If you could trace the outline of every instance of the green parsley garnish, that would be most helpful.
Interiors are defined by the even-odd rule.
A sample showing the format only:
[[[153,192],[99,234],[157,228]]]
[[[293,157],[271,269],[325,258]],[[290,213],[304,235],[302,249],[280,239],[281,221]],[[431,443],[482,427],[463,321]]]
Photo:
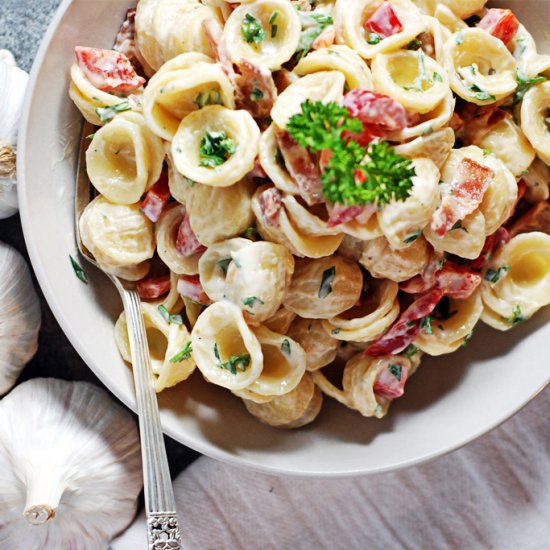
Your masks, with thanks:
[[[255,79],[253,82],[254,86],[250,94],[250,99],[255,102],[257,102],[263,99],[264,95],[263,91],[258,87],[256,86],[257,82]]]
[[[289,340],[288,339],[284,339],[281,344],[281,350],[285,356],[290,357],[291,353],[291,345]]]
[[[342,138],[342,132],[357,133],[362,132],[363,126],[360,120],[352,117],[347,110],[336,103],[312,102],[308,100],[302,104],[302,112],[291,117],[287,125],[287,130],[293,139],[303,146],[315,152],[327,149],[332,151],[332,156],[325,167],[321,176],[323,193],[326,199],[333,204],[360,205],[375,203],[381,206],[393,200],[405,200],[408,196],[413,184],[412,179],[416,172],[411,161],[399,155],[385,142],[371,143],[367,149],[355,141]],[[358,173],[365,178],[363,183],[357,184],[356,177]]]
[[[205,167],[211,167],[211,168],[219,166],[225,162],[235,153],[236,149],[233,139],[227,137],[226,133],[223,130],[219,132],[206,132],[200,143],[200,160],[199,165]]]
[[[524,97],[528,90],[532,88],[535,85],[547,81],[547,78],[543,76],[539,76],[534,78],[530,78],[518,69],[516,76],[516,81],[518,85],[515,93],[513,102],[515,104],[523,100]]]
[[[206,92],[199,92],[193,101],[193,102],[199,109],[205,106],[210,105],[222,104],[223,103],[220,91],[218,90],[211,90]]]
[[[341,331],[341,329],[339,328],[334,328],[336,329],[332,329],[331,332],[332,335],[338,335]]]
[[[326,298],[332,291],[332,285],[334,281],[336,273],[336,268],[337,267],[333,266],[323,272],[322,277],[321,284],[318,293],[318,298],[322,299]]]
[[[523,316],[521,309],[519,305],[516,305],[513,310],[511,318],[504,318],[505,321],[513,326],[514,326],[527,319]]]
[[[251,226],[252,227],[249,227],[243,232],[241,236],[248,239],[253,239],[257,236],[258,232],[256,228]]]
[[[77,261],[70,255],[69,254],[70,261],[73,269],[77,278],[82,282],[86,284],[88,284],[88,277],[86,273]]]
[[[422,45],[422,41],[416,38],[412,40],[406,47],[407,50],[418,50]]]
[[[511,266],[502,266],[495,270],[489,268],[486,272],[484,276],[485,279],[493,284],[496,284],[511,268]]]
[[[243,299],[242,300],[243,304],[248,307],[252,308],[258,303],[262,305],[265,303],[265,302],[255,296],[250,296],[252,297],[247,297]]]
[[[88,139],[93,139],[95,135],[95,133],[93,133],[88,135],[85,137]]]
[[[406,244],[410,244],[417,240],[420,235],[422,234],[421,230],[417,230],[405,238],[403,242]]]
[[[327,26],[333,24],[333,20],[331,16],[322,13],[300,12],[298,13],[302,26],[302,30],[298,46],[296,52],[296,61],[298,61],[309,52],[315,40]]]
[[[369,33],[368,37],[367,38],[367,43],[370,45],[375,45],[381,42],[382,39],[380,35],[376,33]]]
[[[172,324],[183,325],[183,319],[181,315],[177,314],[170,314],[166,307],[163,305],[159,305],[158,310],[161,315],[166,322]]]
[[[478,86],[474,84],[470,88],[470,90],[475,93],[473,94],[475,98],[481,101],[496,101],[496,96],[489,94],[487,91],[483,90]]]
[[[217,367],[223,369],[228,370],[231,374],[236,375],[238,371],[245,372],[250,363],[250,354],[230,355],[228,361],[222,362],[221,360],[217,343],[214,343],[214,354],[217,361]]]
[[[265,32],[259,20],[251,14],[247,13],[244,18],[241,25],[241,33],[243,38],[247,43],[252,44],[260,44],[265,38]]]
[[[443,78],[440,73],[436,72],[434,72],[433,75],[433,80],[437,82],[443,82]]]
[[[225,258],[218,261],[217,262],[217,266],[221,269],[225,276],[227,273],[228,267],[232,260],[231,258]]]
[[[280,12],[274,11],[270,17],[269,19],[269,23],[271,27],[271,38],[275,38],[277,34],[278,29],[278,25],[274,24]]]
[[[101,122],[106,122],[114,118],[116,114],[122,112],[132,109],[128,100],[121,101],[122,102],[112,106],[101,107],[94,109],[99,118]]]
[[[402,365],[392,364],[388,367],[389,372],[400,382],[402,377]]]
[[[184,345],[180,351],[171,358],[170,357],[169,362],[173,363],[180,362],[191,357],[192,351],[192,343],[189,339]]]
[[[421,323],[421,327],[424,331],[426,334],[431,335],[433,334],[433,330],[432,323],[433,317],[431,314],[422,318]]]

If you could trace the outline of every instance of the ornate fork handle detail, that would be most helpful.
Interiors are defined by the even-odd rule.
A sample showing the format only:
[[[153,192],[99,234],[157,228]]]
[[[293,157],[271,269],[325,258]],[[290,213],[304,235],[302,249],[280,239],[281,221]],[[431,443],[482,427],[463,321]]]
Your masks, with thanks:
[[[172,550],[181,548],[181,539],[178,524],[178,520],[175,513],[168,513],[164,514],[151,514],[147,520],[148,542],[148,550]]]

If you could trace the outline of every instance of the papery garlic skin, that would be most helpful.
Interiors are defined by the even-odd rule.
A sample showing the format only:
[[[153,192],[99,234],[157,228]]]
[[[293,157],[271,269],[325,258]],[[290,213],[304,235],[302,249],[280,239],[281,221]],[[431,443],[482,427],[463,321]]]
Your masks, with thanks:
[[[34,289],[29,270],[24,259],[16,250],[5,244],[0,242],[0,396],[12,388],[25,364],[33,357],[37,350],[38,344],[38,333],[41,323],[41,312],[39,299]]]
[[[0,50],[0,189],[0,220],[9,217],[18,211],[14,160],[16,148],[17,134],[24,97],[29,75],[24,71],[15,66],[13,56],[6,50]]]
[[[131,522],[136,510],[136,500],[142,486],[141,460],[138,430],[132,416],[109,397],[106,392],[89,383],[38,378],[22,383],[0,402],[0,548],[43,550],[105,550],[111,539]]]

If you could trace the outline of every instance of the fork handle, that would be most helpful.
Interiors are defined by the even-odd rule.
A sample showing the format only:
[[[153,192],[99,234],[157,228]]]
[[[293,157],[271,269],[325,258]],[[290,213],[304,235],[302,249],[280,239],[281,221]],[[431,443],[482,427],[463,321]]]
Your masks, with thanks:
[[[134,376],[142,455],[144,484],[145,509],[147,518],[148,550],[181,549],[181,539],[175,507],[175,502],[160,420],[156,395],[152,383],[153,377],[145,327],[139,295],[135,291],[126,289],[118,281],[116,285],[121,295],[126,316]]]

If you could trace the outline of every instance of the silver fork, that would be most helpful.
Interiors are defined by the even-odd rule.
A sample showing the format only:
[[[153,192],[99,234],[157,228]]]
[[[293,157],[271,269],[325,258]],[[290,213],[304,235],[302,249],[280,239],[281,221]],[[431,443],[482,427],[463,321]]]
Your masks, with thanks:
[[[145,327],[142,314],[140,298],[133,283],[104,272],[112,281],[120,294],[123,304],[127,322],[133,369],[142,453],[145,505],[147,521],[148,550],[175,550],[181,548],[181,538],[175,506],[175,502],[161,426],[157,401],[153,385],[153,377]],[[85,168],[86,136],[93,132],[93,126],[85,121],[83,127],[77,171],[75,197],[75,231],[77,244],[80,254],[89,262],[102,271],[101,267],[82,243],[78,222],[83,211],[94,197],[95,192],[89,181]]]

